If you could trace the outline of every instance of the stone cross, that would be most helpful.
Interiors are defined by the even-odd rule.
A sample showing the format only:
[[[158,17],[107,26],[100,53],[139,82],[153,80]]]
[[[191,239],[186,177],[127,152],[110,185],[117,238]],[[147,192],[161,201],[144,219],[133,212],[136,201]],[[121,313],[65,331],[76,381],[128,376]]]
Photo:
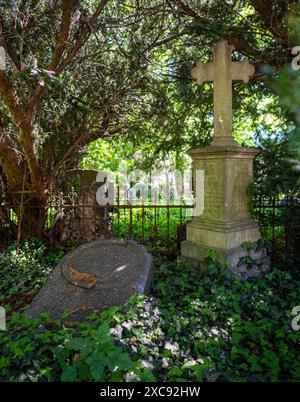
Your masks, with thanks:
[[[255,70],[254,66],[249,63],[248,59],[238,62],[231,62],[231,54],[235,46],[229,46],[227,40],[220,40],[213,49],[213,63],[205,64],[199,61],[196,67],[192,69],[192,77],[197,80],[198,85],[208,82],[214,82],[214,142],[223,145],[234,145],[235,143],[232,134],[232,81],[237,80],[241,80],[247,83],[250,77],[254,74]]]

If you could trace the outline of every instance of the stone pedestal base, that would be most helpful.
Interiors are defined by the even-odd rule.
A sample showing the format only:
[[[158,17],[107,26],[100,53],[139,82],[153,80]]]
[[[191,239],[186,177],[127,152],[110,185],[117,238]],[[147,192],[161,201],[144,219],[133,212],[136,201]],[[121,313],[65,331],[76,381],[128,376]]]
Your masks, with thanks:
[[[215,221],[205,221],[198,218],[194,217],[191,222],[187,224],[187,240],[194,243],[208,247],[212,247],[224,250],[230,250],[238,247],[245,242],[254,243],[260,238],[259,226],[251,219],[246,219],[238,221],[221,222]]]
[[[270,260],[266,253],[266,249],[262,248],[257,250],[254,249],[247,252],[241,247],[234,248],[229,250],[226,250],[214,247],[208,249],[217,252],[219,262],[228,264],[228,268],[239,278],[246,279],[253,276],[257,276],[269,271],[270,264]],[[178,261],[189,261],[193,264],[198,265],[201,272],[205,273],[208,267],[208,263],[205,257],[208,250],[207,246],[200,245],[194,242],[188,241],[183,241],[181,245],[181,255]]]
[[[218,252],[220,262],[228,262],[230,269],[239,276],[252,276],[267,270],[269,263],[265,250],[251,250],[248,254],[241,248],[242,243],[256,243],[260,237],[258,225],[252,220],[250,212],[250,198],[247,193],[247,189],[252,180],[253,168],[253,159],[260,151],[254,148],[247,148],[231,145],[226,145],[223,136],[219,141],[215,140],[211,146],[195,150],[190,153],[193,159],[194,188],[196,204],[203,196],[204,200],[204,207],[202,215],[193,217],[191,222],[187,226],[187,240],[181,243],[181,257],[199,262],[203,271],[206,267],[205,261],[206,251],[210,249]],[[201,171],[204,175],[204,188],[200,190],[196,187],[196,171]]]

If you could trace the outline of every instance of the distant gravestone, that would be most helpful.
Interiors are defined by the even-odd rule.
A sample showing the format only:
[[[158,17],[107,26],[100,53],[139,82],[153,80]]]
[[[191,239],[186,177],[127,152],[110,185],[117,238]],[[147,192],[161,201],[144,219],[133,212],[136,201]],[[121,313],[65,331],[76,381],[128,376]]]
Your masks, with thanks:
[[[140,245],[133,241],[125,241],[117,239],[99,240],[82,245],[64,257],[30,306],[26,314],[30,317],[38,317],[41,313],[49,312],[54,319],[58,319],[65,310],[71,313],[71,320],[83,320],[85,316],[94,312],[102,311],[109,307],[125,303],[129,297],[135,293],[147,293],[150,287],[152,272],[152,257],[147,252],[144,246]]]
[[[98,239],[107,239],[111,237],[112,233],[111,221],[105,208],[98,206],[96,199],[96,194],[99,187],[104,184],[96,181],[98,170],[73,169],[66,172],[66,196],[72,189],[74,193],[64,198],[64,202],[60,207],[61,231],[61,236],[60,240],[65,244],[80,244]]]

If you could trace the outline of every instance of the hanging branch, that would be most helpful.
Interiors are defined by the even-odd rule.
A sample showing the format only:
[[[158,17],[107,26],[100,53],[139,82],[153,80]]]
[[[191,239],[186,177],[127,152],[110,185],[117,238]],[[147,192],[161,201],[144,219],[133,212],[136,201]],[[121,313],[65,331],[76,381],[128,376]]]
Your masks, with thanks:
[[[25,182],[26,174],[26,170],[27,172],[26,165],[25,164],[25,168],[23,178],[22,188],[21,197],[21,201],[19,211],[19,220],[18,224],[17,241],[17,246],[16,250],[18,254],[20,249],[20,244],[21,232],[22,222],[24,211],[24,205],[23,207],[24,199]]]

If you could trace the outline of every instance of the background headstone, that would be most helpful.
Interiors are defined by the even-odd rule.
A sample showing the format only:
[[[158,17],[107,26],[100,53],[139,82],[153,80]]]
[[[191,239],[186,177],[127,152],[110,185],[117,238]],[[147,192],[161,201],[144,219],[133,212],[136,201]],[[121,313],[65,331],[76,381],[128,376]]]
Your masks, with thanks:
[[[89,242],[98,238],[103,239],[110,238],[112,229],[111,221],[108,215],[108,209],[104,207],[99,206],[96,201],[96,193],[99,187],[105,183],[96,182],[98,170],[93,170],[75,169],[66,172],[66,195],[73,191],[72,195],[64,198],[64,204],[60,207],[61,229],[61,241],[68,244]]]

